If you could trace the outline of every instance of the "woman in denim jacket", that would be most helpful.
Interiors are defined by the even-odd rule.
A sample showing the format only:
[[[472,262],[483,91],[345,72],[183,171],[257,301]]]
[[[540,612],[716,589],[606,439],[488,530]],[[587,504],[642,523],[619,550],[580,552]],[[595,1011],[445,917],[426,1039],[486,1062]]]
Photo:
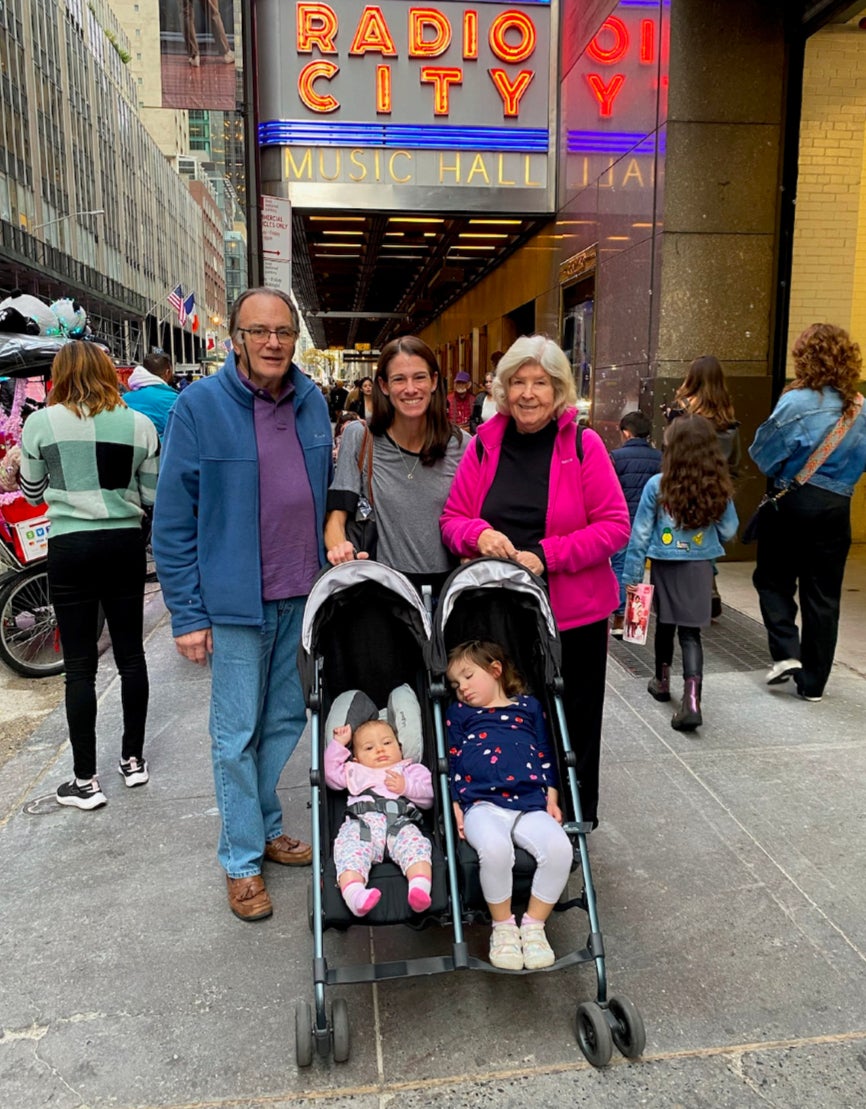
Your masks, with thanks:
[[[803,332],[793,346],[795,378],[784,390],[769,418],[759,427],[749,453],[761,471],[773,480],[776,489],[790,489],[777,503],[777,510],[764,510],[759,521],[757,561],[753,579],[759,598],[773,662],[766,683],[773,686],[794,677],[798,695],[808,701],[821,701],[835,653],[843,573],[851,540],[850,501],[854,486],[866,468],[866,419],[861,410],[843,439],[805,485],[793,487],[793,479],[844,413],[853,414],[862,403],[858,390],[862,366],[860,348],[842,328],[827,324],[814,324]],[[795,593],[798,588],[803,632],[798,632]]]
[[[655,675],[646,689],[657,701],[670,702],[670,673],[676,632],[681,646],[684,688],[681,706],[670,722],[675,730],[692,731],[703,723],[701,705],[703,667],[700,627],[710,625],[714,559],[725,554],[723,543],[735,535],[738,521],[732,500],[732,481],[713,426],[705,417],[684,415],[670,424],[665,435],[661,474],[651,477],[645,486],[633,524],[623,570],[623,583],[634,584],[642,582],[646,557],[652,560],[651,581],[654,587],[654,608],[657,618],[655,636]]]

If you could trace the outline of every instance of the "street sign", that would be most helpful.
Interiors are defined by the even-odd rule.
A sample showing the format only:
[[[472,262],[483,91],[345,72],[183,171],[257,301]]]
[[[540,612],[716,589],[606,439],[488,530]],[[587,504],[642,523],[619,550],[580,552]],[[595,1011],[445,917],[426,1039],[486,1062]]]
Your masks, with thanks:
[[[268,195],[262,195],[262,216],[263,276],[266,285],[291,294],[291,203],[286,199]]]

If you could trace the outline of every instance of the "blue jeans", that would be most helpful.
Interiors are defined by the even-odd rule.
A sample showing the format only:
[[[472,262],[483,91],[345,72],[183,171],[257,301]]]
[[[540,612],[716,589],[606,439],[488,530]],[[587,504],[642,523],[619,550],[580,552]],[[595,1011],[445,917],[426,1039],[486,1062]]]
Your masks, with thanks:
[[[623,570],[624,570],[627,547],[623,547],[622,549],[614,553],[610,558],[611,567],[615,574],[619,585],[620,597],[620,602],[617,610],[617,614],[624,615],[626,602],[626,589],[622,579]]]
[[[282,834],[282,812],[277,790],[280,776],[306,725],[306,711],[296,661],[306,597],[265,602],[263,627],[219,624],[213,626],[212,683],[210,725],[216,797],[222,820],[217,858],[229,877],[238,878],[260,874],[265,844]]]

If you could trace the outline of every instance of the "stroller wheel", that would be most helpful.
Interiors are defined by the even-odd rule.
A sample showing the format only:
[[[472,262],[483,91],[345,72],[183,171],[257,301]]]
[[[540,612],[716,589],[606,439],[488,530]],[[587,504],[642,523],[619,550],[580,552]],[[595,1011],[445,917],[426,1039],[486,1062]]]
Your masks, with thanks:
[[[631,1059],[636,1059],[643,1053],[646,1043],[645,1023],[635,1005],[624,995],[609,997],[609,1010],[616,1019],[617,1025],[612,1030],[612,1037],[615,1045],[624,1056]]]
[[[347,1002],[342,998],[338,998],[333,1001],[331,1018],[334,1062],[341,1063],[348,1061],[350,1051],[350,1039]]]
[[[305,1002],[296,1003],[295,1018],[296,1062],[299,1067],[307,1067],[312,1063],[313,1053],[313,1040],[311,1006]]]
[[[611,1059],[613,1045],[611,1033],[605,1014],[596,1002],[584,1002],[578,1006],[576,1017],[576,1033],[579,1046],[589,1063],[596,1067],[605,1067]]]

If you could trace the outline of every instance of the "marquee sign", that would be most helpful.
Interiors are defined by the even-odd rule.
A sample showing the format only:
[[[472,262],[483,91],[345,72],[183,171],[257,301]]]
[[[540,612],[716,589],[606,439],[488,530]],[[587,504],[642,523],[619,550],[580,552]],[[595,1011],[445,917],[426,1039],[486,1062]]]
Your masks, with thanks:
[[[259,136],[264,191],[284,195],[298,207],[549,212],[554,209],[556,68],[551,28],[557,18],[556,1],[508,4],[492,0],[440,0],[432,5],[393,0],[363,5],[354,0],[330,0],[326,4],[295,0],[257,0],[256,31]]]

